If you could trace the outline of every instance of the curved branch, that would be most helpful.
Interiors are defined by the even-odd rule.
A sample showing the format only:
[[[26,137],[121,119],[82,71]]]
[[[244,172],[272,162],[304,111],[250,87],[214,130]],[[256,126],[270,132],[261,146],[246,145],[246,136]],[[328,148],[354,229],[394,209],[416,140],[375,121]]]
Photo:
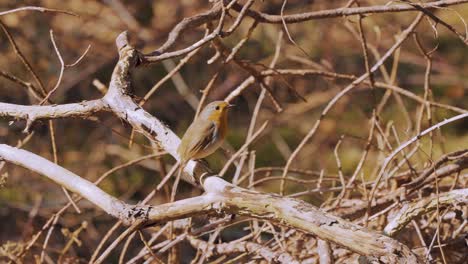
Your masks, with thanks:
[[[431,182],[436,179],[455,173],[460,172],[468,167],[468,149],[464,149],[450,153],[444,155],[431,166],[423,171],[419,176],[413,179],[409,182],[402,185],[405,188],[411,190],[417,190],[427,183]],[[451,161],[454,163],[441,167],[444,163],[448,162]]]
[[[253,191],[234,186],[218,177],[207,177],[203,184],[206,194],[204,195],[157,206],[140,206],[130,205],[119,200],[106,193],[92,183],[49,161],[32,153],[5,145],[0,145],[0,157],[9,162],[22,166],[45,176],[74,192],[79,194],[108,213],[128,224],[138,223],[142,226],[184,218],[200,214],[237,214],[260,219],[264,219],[314,235],[323,240],[333,242],[362,255],[368,256],[371,260],[389,263],[419,263],[416,255],[406,246],[393,239],[322,211],[312,205],[300,200],[279,196],[275,194],[267,194]],[[180,140],[173,132],[157,119],[138,106],[130,95],[131,85],[130,73],[138,61],[141,54],[128,44],[126,32],[120,34],[116,41],[120,57],[112,75],[107,94],[102,98],[102,103],[119,117],[127,121],[151,140],[156,140],[158,144],[175,158],[179,159],[176,150]],[[186,166],[185,171],[194,174],[196,163],[192,161]],[[41,106],[41,109],[54,106]]]
[[[402,261],[401,256],[414,263],[418,262],[417,258],[407,247],[392,239],[367,230],[361,227],[334,216],[323,213],[313,206],[302,201],[270,194],[264,194],[243,189],[234,186],[217,177],[208,177],[204,183],[204,188],[207,194],[203,196],[189,199],[191,206],[186,207],[184,200],[165,205],[161,211],[152,208],[148,214],[149,222],[156,222],[162,220],[159,216],[170,213],[170,217],[181,217],[185,214],[214,212],[234,213],[259,218],[268,219],[316,235],[322,239],[334,242],[349,248],[361,254],[378,258],[383,261],[396,262]],[[116,114],[125,119],[136,128],[142,130],[146,136],[155,138],[164,150],[170,153],[174,158],[179,159],[176,150],[180,140],[175,134],[158,120],[143,110],[127,95],[131,88],[130,72],[139,59],[139,53],[128,44],[127,33],[120,34],[116,41],[120,56],[119,62],[115,68],[109,86],[109,90],[104,99]],[[185,168],[186,172],[193,172],[189,165]],[[182,210],[178,210],[176,206],[182,206]]]
[[[317,208],[303,201],[274,194],[266,194],[237,187],[218,177],[208,177],[204,183],[205,195],[156,206],[140,206],[130,205],[102,191],[99,187],[58,165],[33,153],[0,143],[0,157],[8,162],[16,164],[43,175],[72,191],[82,196],[111,215],[121,220],[127,224],[137,224],[144,226],[204,214],[237,214],[271,221],[281,225],[291,227],[316,236],[324,240],[336,243],[360,254],[385,263],[419,263],[416,257],[409,248],[393,239],[369,230],[363,227],[327,213],[322,212]]]
[[[300,200],[284,197],[274,194],[266,194],[244,189],[230,184],[217,177],[210,177],[205,180],[204,186],[206,193],[216,193],[223,197],[221,201],[214,205],[217,211],[242,215],[269,220],[278,224],[294,228],[310,234],[314,234],[321,239],[332,242],[345,247],[359,254],[368,256],[376,260],[386,263],[418,263],[416,256],[404,245],[392,239],[340,218],[323,212],[312,205]],[[221,206],[216,208],[216,205]]]
[[[179,160],[179,156],[176,150],[180,142],[180,138],[171,130],[159,120],[147,112],[140,106],[136,103],[130,95],[131,87],[130,71],[134,68],[139,59],[143,55],[128,44],[127,32],[123,32],[117,37],[116,42],[119,52],[120,58],[115,68],[111,78],[108,91],[102,99],[110,108],[114,114],[131,124],[134,128],[145,136],[151,141],[155,141],[161,148],[165,150],[177,160]],[[201,174],[207,172],[204,170],[200,170],[203,164],[193,161],[187,163],[184,171],[195,178],[199,178]],[[183,179],[193,184],[189,178]]]
[[[189,29],[197,27],[209,22],[219,17],[221,13],[221,4],[216,4],[212,9],[206,12],[192,16],[192,17],[185,18],[174,27],[169,34],[167,39],[165,43],[154,52],[154,54],[160,54],[167,51],[178,39],[182,33]]]
[[[124,219],[125,213],[131,209],[128,205],[113,197],[103,191],[97,186],[81,177],[52,162],[28,151],[9,146],[4,144],[0,144],[0,157],[6,161],[23,167],[35,172],[42,174],[58,184],[73,192],[77,193],[107,212],[107,213],[120,219]]]
[[[418,11],[418,8],[428,9],[428,10],[436,8],[467,3],[468,0],[443,0],[429,3],[421,4],[416,7],[412,5],[405,4],[372,6],[367,7],[347,8],[341,8],[309,12],[284,16],[278,15],[272,15],[252,10],[248,6],[250,2],[245,5],[234,3],[231,8],[240,13],[237,21],[232,28],[238,25],[242,17],[248,16],[256,20],[257,22],[278,24],[283,23],[297,23],[317,19],[332,18],[362,14],[385,13],[414,11]],[[147,63],[151,63],[183,55],[205,44],[221,33],[224,37],[234,32],[230,29],[225,32],[214,32],[188,47],[184,49],[171,52],[167,52],[176,42],[180,38],[181,34],[190,29],[195,28],[219,18],[222,14],[222,3],[218,2],[209,10],[205,12],[182,20],[171,30],[165,43],[155,51],[147,55]],[[226,5],[230,2],[225,0]]]
[[[393,237],[400,231],[410,222],[417,217],[431,212],[436,210],[438,206],[441,208],[445,208],[450,206],[454,206],[458,204],[466,205],[468,202],[468,189],[458,189],[460,190],[455,190],[442,194],[438,197],[432,196],[424,199],[420,201],[405,205],[403,207],[395,218],[385,227],[384,232],[388,235]]]
[[[399,4],[395,5],[385,5],[350,8],[340,8],[295,14],[282,16],[280,15],[273,15],[251,10],[247,10],[246,15],[251,17],[261,23],[267,23],[280,24],[284,22],[287,23],[298,23],[306,21],[318,19],[333,18],[356,15],[372,14],[377,13],[391,13],[396,12],[417,11],[418,9],[412,5],[404,4]],[[433,2],[420,4],[420,7],[426,9],[431,9],[453,5],[463,4],[468,2],[468,0],[442,0]],[[233,5],[233,9],[239,12],[242,10],[243,6],[237,3]]]
[[[419,133],[415,136],[402,144],[397,148],[388,156],[385,159],[379,170],[379,172],[376,178],[375,183],[370,193],[369,207],[378,187],[381,180],[383,179],[387,179],[388,173],[386,173],[386,170],[391,161],[401,152],[407,147],[417,141],[422,137],[428,134],[436,129],[440,129],[441,127],[453,122],[466,118],[468,118],[468,112],[457,115],[436,124]]]
[[[171,58],[181,56],[201,47],[217,37],[221,34],[224,23],[225,17],[227,12],[223,6],[221,6],[221,13],[218,25],[214,31],[207,35],[206,35],[201,39],[189,46],[185,48],[178,50],[170,52],[161,53],[157,51],[143,56],[141,56],[142,62],[146,64],[150,63],[154,63],[160,61]]]

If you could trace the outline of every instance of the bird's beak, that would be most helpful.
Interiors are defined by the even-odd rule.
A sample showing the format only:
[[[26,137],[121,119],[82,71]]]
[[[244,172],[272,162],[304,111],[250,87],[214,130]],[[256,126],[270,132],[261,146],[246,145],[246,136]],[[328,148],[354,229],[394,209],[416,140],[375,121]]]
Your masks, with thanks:
[[[229,104],[228,102],[227,108],[231,108],[235,106],[234,104]]]

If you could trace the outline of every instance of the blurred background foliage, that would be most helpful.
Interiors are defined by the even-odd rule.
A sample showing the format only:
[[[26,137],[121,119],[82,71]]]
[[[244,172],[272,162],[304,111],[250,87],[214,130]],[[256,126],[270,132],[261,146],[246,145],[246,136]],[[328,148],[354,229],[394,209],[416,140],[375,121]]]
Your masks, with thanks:
[[[67,10],[76,13],[79,17],[62,14],[25,11],[0,17],[48,90],[56,84],[60,66],[49,36],[50,28],[54,31],[56,41],[66,63],[72,63],[91,44],[91,49],[78,65],[66,69],[61,85],[52,98],[53,102],[59,104],[99,98],[103,94],[91,84],[95,78],[107,85],[118,56],[114,43],[116,36],[124,30],[130,30],[134,43],[148,53],[163,43],[172,27],[183,18],[208,10],[211,5],[208,1],[187,1],[159,0],[121,1],[135,20],[127,19],[112,0],[95,1],[79,0],[60,1],[56,0],[15,1],[0,0],[0,11],[31,5]],[[267,132],[250,147],[256,153],[256,168],[284,166],[286,160],[317,119],[326,103],[350,81],[317,77],[287,77],[274,79],[271,87],[286,111],[278,115],[267,98],[260,113],[258,124],[270,120]],[[77,119],[55,120],[59,164],[87,179],[94,180],[111,168],[152,151],[150,143],[140,135],[135,135],[135,144],[129,149],[130,127],[113,116],[102,114],[97,122]],[[339,152],[343,174],[348,178],[353,172],[365,147],[374,100],[380,101],[386,90],[378,89],[373,92],[367,86],[361,86],[339,101],[325,118],[317,134],[307,144],[293,164],[293,168],[318,172],[324,170],[326,175],[337,175],[338,169],[333,151],[339,139],[343,137]],[[303,61],[312,61],[329,71],[360,76],[365,70],[360,42],[350,30],[357,32],[357,17],[315,20],[287,26],[291,35],[307,56],[284,36],[277,68],[309,68]],[[67,202],[60,187],[40,176],[16,166],[8,165],[2,172],[7,179],[0,191],[0,243],[26,241],[39,230],[48,218]],[[463,43],[444,27],[439,26],[437,39],[428,21],[423,21],[416,30],[427,50],[438,45],[433,57],[433,66],[431,78],[432,100],[466,109],[468,105],[468,51]],[[216,51],[208,44],[179,71],[190,93],[199,98],[202,90],[217,71],[220,75],[207,101],[222,99],[249,75],[234,64],[223,65],[218,61],[210,65],[206,63]],[[135,203],[145,197],[161,180],[161,171],[152,159],[114,173],[100,185],[104,190],[131,203]],[[177,91],[177,84],[168,80],[143,106],[181,136],[193,118],[194,109]],[[78,217],[72,208],[57,222],[60,227],[76,230],[86,220],[87,227],[80,236],[83,246],[73,246],[72,252],[81,258],[87,259],[115,220],[83,200],[80,205],[84,212]],[[260,90],[257,84],[252,86],[233,102],[237,105],[230,114],[230,131],[225,149],[207,159],[213,169],[219,170],[229,156],[244,143],[252,112]],[[368,15],[363,22],[368,43],[381,55],[395,42],[395,36],[415,18],[415,12]],[[423,139],[420,152],[410,159],[418,169],[445,153],[468,146],[468,122],[460,121],[435,132],[432,154],[427,139]],[[401,46],[395,84],[422,97],[424,93],[424,77],[426,62],[410,38]],[[415,135],[415,126],[420,105],[402,96],[403,109],[391,96],[380,117],[383,127],[393,123],[401,143]],[[271,62],[281,25],[260,24],[237,57],[266,66]],[[162,63],[138,68],[133,75],[135,97],[141,97],[168,72]],[[3,32],[0,32],[0,69],[33,83],[33,79],[20,62]],[[36,135],[23,147],[52,161],[50,135],[46,121],[32,126]],[[30,105],[37,103],[23,88],[5,78],[0,78],[0,102]],[[305,0],[289,0],[285,14],[343,7],[347,1]],[[13,146],[27,135],[22,132],[25,122],[2,120],[0,124],[0,141]],[[379,150],[381,144],[375,139],[363,171],[367,179],[373,176],[375,169],[388,152]],[[251,22],[247,18],[235,33],[221,41],[231,49],[246,35]],[[185,32],[173,50],[187,46],[205,34],[202,27]],[[436,15],[464,33],[460,17],[452,10],[439,10]],[[253,8],[278,15],[283,1],[256,1]],[[50,248],[60,249],[68,238],[56,231],[50,242]],[[266,181],[255,188],[269,192],[279,192],[279,181]],[[433,108],[433,124],[454,115],[447,110]],[[327,198],[327,193],[300,197],[319,206]],[[200,193],[184,183],[178,197],[187,197]],[[288,184],[286,193],[295,193],[309,188],[300,184]],[[454,7],[461,17],[468,18],[468,4]],[[168,201],[166,194],[162,193],[150,202],[157,204]],[[304,101],[291,94],[285,82],[308,100]],[[386,1],[358,1],[363,5],[384,5]],[[389,72],[394,62],[393,56],[384,64]],[[399,141],[392,135],[390,144],[395,148]],[[167,166],[174,163],[172,158],[164,157]],[[297,174],[300,178],[311,179],[316,176]],[[230,179],[235,171],[232,167],[226,177]],[[431,126],[424,118],[422,128]],[[376,80],[382,80],[382,74],[377,71]],[[270,172],[278,177],[282,170]],[[234,236],[241,229],[232,229]],[[371,55],[371,64],[377,60]],[[411,120],[405,118],[405,110]],[[180,57],[172,60],[177,64]]]

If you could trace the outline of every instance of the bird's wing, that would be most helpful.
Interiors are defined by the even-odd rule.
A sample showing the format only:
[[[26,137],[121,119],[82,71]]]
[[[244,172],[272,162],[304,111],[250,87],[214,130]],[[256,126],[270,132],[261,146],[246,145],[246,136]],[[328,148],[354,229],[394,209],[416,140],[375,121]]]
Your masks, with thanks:
[[[205,122],[197,127],[198,128],[196,132],[197,138],[197,140],[193,140],[191,145],[189,149],[191,153],[197,153],[202,150],[206,148],[213,143],[216,139],[216,131],[217,127],[214,123],[210,121],[205,123]]]
[[[196,123],[195,127],[193,124],[188,128],[179,148],[181,150],[183,149],[184,153],[178,153],[185,158],[189,159],[193,158],[196,153],[200,153],[203,149],[207,148],[210,144],[216,140],[216,125],[211,121],[202,122],[194,122]],[[184,137],[191,134],[190,138],[186,138]]]

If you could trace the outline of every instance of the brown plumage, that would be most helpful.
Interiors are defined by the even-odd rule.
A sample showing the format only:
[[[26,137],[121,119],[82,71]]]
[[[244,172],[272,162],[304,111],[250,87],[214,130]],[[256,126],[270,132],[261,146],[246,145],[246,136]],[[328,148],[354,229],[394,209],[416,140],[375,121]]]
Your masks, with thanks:
[[[189,127],[182,138],[182,139],[177,151],[180,157],[180,162],[182,169],[188,161],[194,159],[201,159],[215,152],[221,145],[226,136],[227,128],[227,115],[228,109],[231,105],[224,101],[214,101],[206,106],[200,114]]]

